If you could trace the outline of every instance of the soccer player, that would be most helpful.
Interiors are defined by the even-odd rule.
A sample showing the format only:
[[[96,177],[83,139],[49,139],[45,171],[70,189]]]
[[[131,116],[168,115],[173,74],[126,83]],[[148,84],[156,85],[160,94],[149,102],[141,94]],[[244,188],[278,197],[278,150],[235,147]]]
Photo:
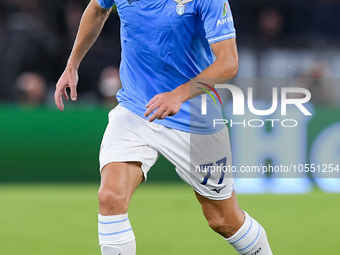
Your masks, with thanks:
[[[121,23],[122,59],[120,69],[120,74],[123,87],[117,94],[119,105],[109,113],[109,122],[102,141],[100,155],[101,184],[98,195],[99,199],[99,211],[98,222],[99,242],[103,255],[134,255],[136,251],[135,237],[127,213],[131,197],[140,183],[146,180],[148,171],[161,154],[176,166],[176,171],[182,179],[192,186],[210,227],[225,238],[236,250],[239,254],[253,255],[257,254],[266,255],[272,254],[265,231],[262,226],[245,212],[240,209],[235,195],[233,179],[228,173],[208,170],[212,166],[231,166],[231,153],[228,130],[224,125],[213,127],[210,120],[216,117],[221,118],[221,109],[213,104],[213,100],[207,100],[209,114],[202,115],[200,109],[200,94],[213,89],[214,84],[226,81],[237,73],[238,59],[232,14],[227,0],[92,0],[83,14],[76,40],[65,70],[56,86],[55,101],[58,108],[63,111],[62,95],[68,100],[66,88],[70,87],[70,94],[73,101],[77,99],[76,87],[78,80],[77,71],[81,61],[97,38],[114,4],[116,4]]]

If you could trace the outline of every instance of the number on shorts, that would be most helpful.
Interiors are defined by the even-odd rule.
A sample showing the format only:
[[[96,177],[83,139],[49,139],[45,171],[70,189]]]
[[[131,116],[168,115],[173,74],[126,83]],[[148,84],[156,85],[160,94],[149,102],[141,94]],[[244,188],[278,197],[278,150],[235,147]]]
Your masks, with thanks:
[[[221,166],[221,175],[218,184],[221,184],[223,181],[225,174],[225,168],[227,161],[227,157],[225,157],[221,159],[217,161],[216,160],[216,165],[219,166]],[[204,169],[208,168],[208,171],[201,184],[204,185],[206,185],[208,181],[211,176],[211,167],[215,164],[211,163],[208,163],[210,164],[206,164],[200,165],[200,169]]]

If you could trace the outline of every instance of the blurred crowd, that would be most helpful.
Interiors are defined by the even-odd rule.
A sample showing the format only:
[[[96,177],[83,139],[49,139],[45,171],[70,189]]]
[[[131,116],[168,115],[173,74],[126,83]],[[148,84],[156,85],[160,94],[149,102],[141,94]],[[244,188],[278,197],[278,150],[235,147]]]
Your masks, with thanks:
[[[289,47],[336,46],[340,40],[340,0],[231,0],[237,28],[239,43],[248,44],[255,44],[259,47],[278,46]]]
[[[35,105],[52,101],[55,84],[63,71],[74,41],[82,14],[88,2],[81,0],[56,0],[52,1],[30,0],[0,0],[0,101],[18,101],[22,103]],[[80,82],[78,89],[81,99],[91,101],[105,100],[105,97],[113,97],[108,91],[117,91],[120,85],[118,73],[120,58],[119,27],[119,18],[115,15],[111,15],[103,30],[102,34],[84,60],[80,68]]]
[[[55,84],[63,71],[74,41],[82,13],[89,1],[85,0],[56,0],[52,1],[34,0],[0,0],[0,101],[18,102],[31,105],[39,105],[53,102],[53,95]],[[336,48],[340,41],[340,0],[230,0],[238,36],[238,47],[251,47],[260,51],[273,47],[293,48],[330,47]],[[79,71],[80,77],[78,89],[79,99],[88,102],[101,102],[110,104],[115,103],[114,95],[120,87],[119,74],[118,70],[120,59],[119,18],[114,11],[110,16],[99,39],[83,61]],[[316,65],[312,68],[326,68],[321,65]],[[328,76],[325,71],[320,78]]]

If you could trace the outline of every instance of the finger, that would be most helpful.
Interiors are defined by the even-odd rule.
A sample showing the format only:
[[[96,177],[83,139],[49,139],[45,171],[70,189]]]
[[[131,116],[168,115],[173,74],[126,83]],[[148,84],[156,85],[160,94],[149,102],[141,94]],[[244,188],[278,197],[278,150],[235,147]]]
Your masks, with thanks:
[[[62,99],[62,91],[60,89],[56,89],[54,99],[55,97],[55,103],[57,107],[60,111],[63,111],[64,109],[64,107]]]
[[[77,99],[77,97],[76,84],[72,84],[71,86],[70,84],[71,96],[72,101],[76,101]]]
[[[164,110],[165,109],[159,109],[153,113],[149,119],[149,122],[153,122],[156,118],[158,118],[163,114]]]
[[[153,104],[151,104],[145,112],[145,117],[148,117],[153,111],[159,107],[159,102],[158,104],[156,100]]]
[[[150,100],[146,106],[146,108],[148,108],[159,99],[157,94],[156,96],[155,96]]]
[[[171,111],[170,112],[168,115],[169,116],[174,116],[176,113],[177,112]]]
[[[168,116],[171,116],[172,112],[172,111],[168,109],[169,110],[164,111],[158,119],[164,119]]]
[[[69,100],[69,99],[66,88],[65,86],[64,89],[63,88],[62,93],[65,99],[68,100]]]

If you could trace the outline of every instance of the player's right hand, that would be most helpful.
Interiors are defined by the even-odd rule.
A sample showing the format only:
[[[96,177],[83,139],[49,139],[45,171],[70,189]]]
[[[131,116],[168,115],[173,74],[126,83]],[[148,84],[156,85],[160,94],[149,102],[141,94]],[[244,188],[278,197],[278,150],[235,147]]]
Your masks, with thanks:
[[[77,100],[77,93],[76,89],[78,81],[78,74],[77,70],[73,70],[68,68],[66,68],[56,85],[55,96],[54,94],[55,103],[57,107],[60,111],[64,111],[64,104],[62,99],[62,95],[66,100],[69,100],[69,97],[67,93],[67,88],[70,88],[71,96],[70,94],[72,102]]]

